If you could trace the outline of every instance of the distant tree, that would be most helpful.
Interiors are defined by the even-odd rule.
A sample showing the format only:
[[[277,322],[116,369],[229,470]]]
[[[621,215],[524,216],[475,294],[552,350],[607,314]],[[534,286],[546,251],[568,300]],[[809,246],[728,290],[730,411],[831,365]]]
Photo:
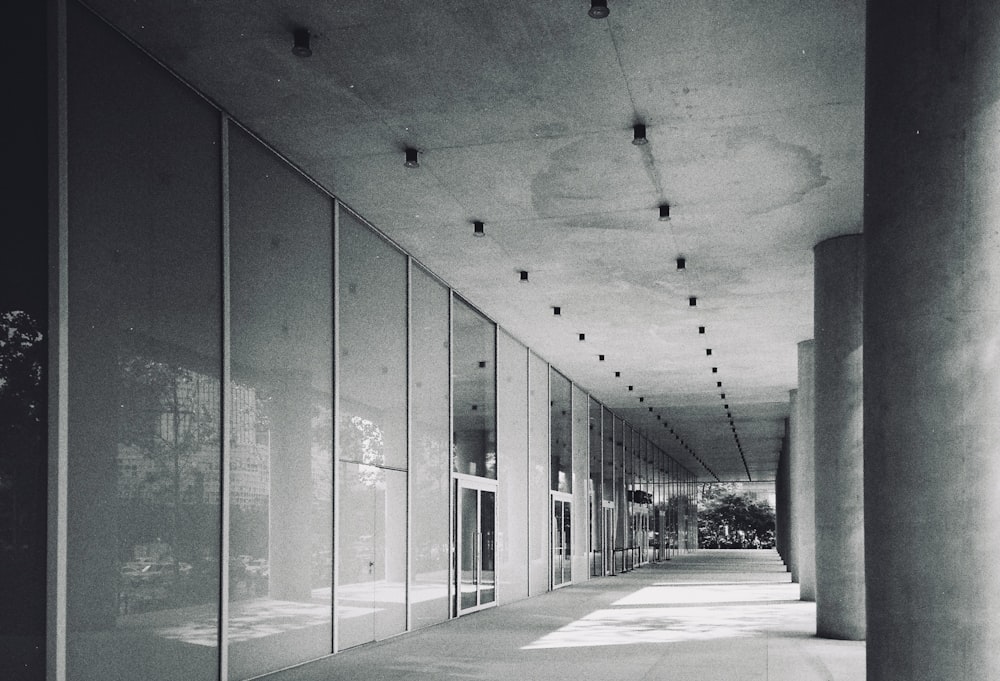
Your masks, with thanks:
[[[758,545],[756,539],[762,547],[772,547],[774,539],[775,515],[770,504],[724,486],[718,486],[710,490],[703,490],[699,511],[698,529],[699,533],[699,548],[752,548]]]

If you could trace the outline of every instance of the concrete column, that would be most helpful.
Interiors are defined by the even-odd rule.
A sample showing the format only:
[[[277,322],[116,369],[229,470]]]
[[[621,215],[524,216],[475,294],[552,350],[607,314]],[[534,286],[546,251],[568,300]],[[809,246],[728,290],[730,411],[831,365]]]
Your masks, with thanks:
[[[795,425],[798,421],[798,417],[794,412],[799,400],[799,389],[788,390],[788,417],[785,421],[785,433],[787,452],[785,459],[785,465],[788,494],[788,527],[785,531],[788,537],[788,556],[786,562],[788,566],[788,571],[792,573],[792,581],[798,584],[799,578],[798,545],[799,538],[798,531],[795,527],[798,521],[798,498],[795,494],[795,480],[794,476],[795,466]]]
[[[789,416],[786,422],[787,449],[786,462],[787,495],[788,501],[787,525],[788,551],[787,563],[791,576],[792,582],[799,583],[798,549],[798,533],[797,526],[800,521],[799,514],[801,501],[796,492],[795,474],[796,430],[798,419],[797,411],[798,389],[791,389],[789,393]]]
[[[790,571],[790,560],[789,503],[788,448],[789,443],[788,432],[788,417],[784,421],[784,434],[779,455],[778,465],[775,482],[776,498],[775,502],[776,526],[776,544],[778,552],[786,566]]]
[[[798,373],[799,385],[795,409],[795,436],[793,440],[791,479],[792,495],[797,499],[793,511],[796,515],[794,522],[796,559],[801,600],[814,601],[816,597],[815,582],[815,501],[814,432],[815,398],[814,363],[814,340],[808,340],[798,343]]]
[[[1000,154],[1000,17],[995,0],[973,0],[945,5],[927,0],[868,0],[864,233],[866,254],[864,321],[864,449],[868,680],[1000,679],[1000,433]]]
[[[816,525],[815,552],[817,635],[827,638],[861,640],[865,639],[865,621],[862,393],[862,312],[863,238],[860,233],[824,240],[815,247],[814,325],[815,341],[815,492]]]

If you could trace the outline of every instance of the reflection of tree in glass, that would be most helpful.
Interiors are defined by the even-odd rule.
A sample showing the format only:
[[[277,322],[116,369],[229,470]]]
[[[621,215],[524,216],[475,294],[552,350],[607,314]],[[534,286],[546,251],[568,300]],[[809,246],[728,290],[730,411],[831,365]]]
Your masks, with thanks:
[[[119,487],[124,496],[134,496],[157,505],[165,505],[171,509],[169,543],[175,550],[179,533],[181,504],[201,504],[205,499],[204,456],[198,456],[207,450],[217,459],[219,437],[218,381],[185,368],[140,356],[124,358],[120,361],[119,442],[125,451],[119,453],[120,465],[127,459],[125,452],[131,453],[136,460],[136,479]]]
[[[33,480],[44,473],[44,452],[42,448],[45,413],[43,379],[45,347],[43,336],[36,321],[24,311],[5,311],[0,314],[0,502],[6,521],[0,528],[0,546],[18,551],[33,538],[21,531],[23,527],[38,526],[29,516],[29,511],[38,505],[30,494],[35,486]]]
[[[384,466],[385,458],[383,433],[377,424],[360,416],[351,416],[350,421],[352,428],[347,429],[347,440],[343,443],[347,452],[350,452],[356,456],[360,452],[360,463],[365,464],[359,467],[360,481],[371,488],[380,482],[384,483],[376,467]]]

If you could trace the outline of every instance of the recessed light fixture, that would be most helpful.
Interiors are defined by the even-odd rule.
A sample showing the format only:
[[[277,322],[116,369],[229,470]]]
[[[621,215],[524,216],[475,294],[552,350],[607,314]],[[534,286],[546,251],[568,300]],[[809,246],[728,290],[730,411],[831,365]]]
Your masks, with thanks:
[[[671,216],[670,215],[670,203],[662,203],[659,207],[659,221],[669,221]]]
[[[308,29],[299,27],[293,30],[293,43],[292,54],[298,57],[308,57],[312,55],[310,44],[310,34]]]
[[[405,149],[405,159],[404,166],[408,168],[419,168],[418,155],[418,151],[414,148],[409,147]]]
[[[553,308],[552,308],[554,316],[561,316],[561,307],[557,306],[553,306]]]
[[[638,146],[645,145],[649,142],[646,137],[646,126],[641,123],[637,123],[633,126],[634,134],[632,144]]]
[[[485,234],[484,227],[484,223],[481,221],[473,221],[474,231],[474,236],[479,237],[483,237]]]
[[[609,9],[607,5],[607,0],[591,0],[591,7],[588,12],[588,15],[592,18],[598,19],[605,18],[609,15]]]
[[[528,271],[524,270],[520,270],[519,275],[521,283],[522,282],[528,282],[529,278],[529,274]]]

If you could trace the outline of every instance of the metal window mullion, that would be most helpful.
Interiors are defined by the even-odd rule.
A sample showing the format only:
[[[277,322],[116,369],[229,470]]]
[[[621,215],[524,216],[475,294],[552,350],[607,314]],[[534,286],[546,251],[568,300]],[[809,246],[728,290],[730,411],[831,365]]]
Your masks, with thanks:
[[[230,485],[232,414],[231,357],[231,271],[230,248],[231,242],[230,201],[229,134],[229,117],[225,114],[220,114],[221,196],[221,273],[222,295],[221,309],[222,327],[221,350],[221,379],[220,412],[222,427],[220,473],[219,485],[221,510],[220,519],[220,555],[219,566],[220,584],[218,646],[220,680],[227,681],[228,675],[229,571],[228,566],[230,547]]]
[[[67,21],[65,0],[51,3],[52,9],[47,19],[46,33],[51,37],[49,52],[51,69],[48,73],[50,111],[54,111],[54,124],[50,127],[49,138],[55,153],[55,162],[50,165],[48,181],[51,199],[48,208],[50,261],[56,264],[54,271],[50,271],[48,330],[48,402],[49,406],[48,437],[47,522],[46,653],[45,678],[49,681],[66,681],[68,506],[68,322],[68,127],[67,104]]]
[[[404,600],[405,617],[404,631],[412,631],[412,609],[410,583],[412,578],[413,514],[413,476],[411,470],[413,463],[413,402],[412,387],[413,383],[412,372],[414,364],[412,354],[413,345],[412,320],[413,292],[413,256],[406,256],[406,330],[406,384],[405,389],[406,411],[406,485],[405,524],[405,555]]]
[[[333,560],[331,570],[331,653],[336,654],[339,650],[339,629],[337,599],[338,576],[341,558],[337,543],[340,529],[339,459],[340,453],[340,389],[338,363],[340,343],[340,269],[338,260],[340,251],[340,202],[334,198],[333,203],[332,275],[332,314],[333,318],[332,331],[333,338],[332,359],[333,375],[332,379],[333,393],[332,436],[333,444],[331,468],[332,500],[332,533],[331,544]]]

